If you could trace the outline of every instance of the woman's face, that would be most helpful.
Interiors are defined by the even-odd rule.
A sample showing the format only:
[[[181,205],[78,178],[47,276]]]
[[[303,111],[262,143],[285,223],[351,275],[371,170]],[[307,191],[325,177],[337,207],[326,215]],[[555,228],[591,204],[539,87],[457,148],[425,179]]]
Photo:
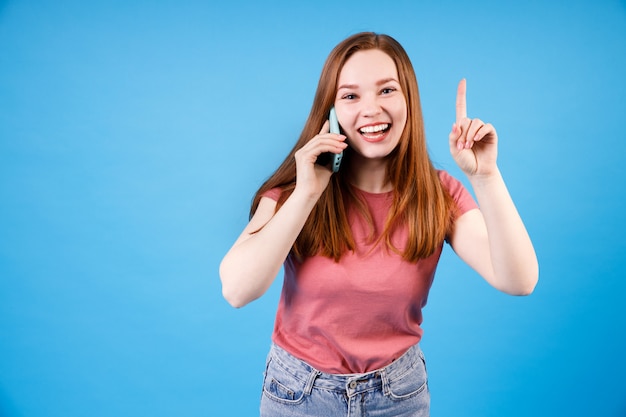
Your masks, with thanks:
[[[371,159],[382,159],[389,155],[398,144],[407,121],[407,104],[400,86],[396,65],[386,53],[377,49],[358,51],[347,60],[339,76],[338,87],[335,104],[338,120],[349,141],[351,148],[364,158]]]

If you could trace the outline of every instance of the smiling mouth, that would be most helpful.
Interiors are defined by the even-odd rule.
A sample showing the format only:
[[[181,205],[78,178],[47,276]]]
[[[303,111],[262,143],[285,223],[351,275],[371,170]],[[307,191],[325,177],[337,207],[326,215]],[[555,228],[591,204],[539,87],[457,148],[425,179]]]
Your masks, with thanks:
[[[374,141],[382,139],[389,130],[391,126],[391,124],[384,123],[384,124],[373,125],[364,127],[359,129],[359,133],[367,140]]]

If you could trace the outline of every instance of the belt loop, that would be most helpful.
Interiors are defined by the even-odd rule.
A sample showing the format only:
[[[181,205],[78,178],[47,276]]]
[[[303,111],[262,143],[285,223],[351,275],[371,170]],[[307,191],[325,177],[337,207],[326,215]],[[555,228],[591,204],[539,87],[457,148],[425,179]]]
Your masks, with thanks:
[[[386,369],[382,369],[380,372],[380,375],[382,383],[382,390],[384,395],[388,395],[389,393],[389,382]]]
[[[310,374],[306,384],[304,388],[304,391],[306,395],[310,395],[315,381],[320,374],[320,372],[314,369],[310,372]]]

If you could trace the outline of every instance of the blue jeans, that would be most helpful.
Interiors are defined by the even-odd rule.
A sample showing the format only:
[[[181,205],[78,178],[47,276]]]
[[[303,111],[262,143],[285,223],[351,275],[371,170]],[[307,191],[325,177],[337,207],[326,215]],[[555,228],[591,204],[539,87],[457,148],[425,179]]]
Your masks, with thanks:
[[[430,397],[424,356],[418,345],[414,346],[398,359],[384,368],[364,374],[337,375],[320,372],[274,344],[267,358],[261,403],[261,417],[289,417],[308,416],[333,417],[337,416],[356,417],[410,416],[415,417],[429,416]]]

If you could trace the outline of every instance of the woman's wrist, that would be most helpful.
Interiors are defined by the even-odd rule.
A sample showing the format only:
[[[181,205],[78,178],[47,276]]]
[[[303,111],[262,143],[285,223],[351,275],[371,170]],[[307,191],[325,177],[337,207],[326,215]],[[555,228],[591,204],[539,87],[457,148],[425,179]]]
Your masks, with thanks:
[[[481,188],[488,187],[494,183],[498,183],[502,181],[502,177],[500,172],[497,166],[494,169],[487,173],[483,173],[467,175],[468,179],[472,185],[473,188]]]

